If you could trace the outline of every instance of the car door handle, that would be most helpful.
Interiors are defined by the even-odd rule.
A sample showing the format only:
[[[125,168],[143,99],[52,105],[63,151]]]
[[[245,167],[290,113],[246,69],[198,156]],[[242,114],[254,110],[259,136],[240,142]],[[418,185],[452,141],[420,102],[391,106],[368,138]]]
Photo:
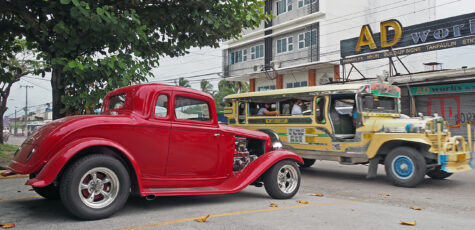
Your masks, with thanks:
[[[221,135],[219,133],[215,133],[214,136],[216,137]]]

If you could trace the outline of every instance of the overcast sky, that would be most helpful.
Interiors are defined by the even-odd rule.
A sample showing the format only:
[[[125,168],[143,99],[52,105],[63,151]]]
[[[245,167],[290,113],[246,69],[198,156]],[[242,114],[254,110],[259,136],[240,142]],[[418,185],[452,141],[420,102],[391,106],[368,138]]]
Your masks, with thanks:
[[[202,48],[204,49],[195,48],[190,50],[190,54],[179,58],[165,58],[160,62],[160,66],[153,71],[155,77],[150,80],[151,82],[173,84],[173,79],[180,77],[188,77],[198,75],[210,74],[205,76],[190,78],[193,88],[199,89],[199,79],[211,79],[211,82],[215,84],[219,81],[219,76],[213,73],[221,72],[222,57],[222,53],[221,49]],[[29,85],[35,87],[28,90],[28,106],[40,105],[51,102],[51,97],[50,74],[43,79],[39,76],[28,76],[13,85],[7,106],[10,108],[4,115],[13,115],[15,106],[19,110],[25,107],[25,88],[20,88],[20,85]],[[475,46],[467,46],[458,48],[439,51],[438,56],[438,61],[442,63],[444,68],[459,68],[463,66],[475,67]],[[438,8],[436,13],[438,19],[469,13],[475,12],[475,0],[461,0],[457,1],[451,0],[437,0],[437,6],[446,3],[451,3]],[[19,111],[16,115],[22,115],[24,111]],[[35,108],[29,108],[29,111],[35,111]]]

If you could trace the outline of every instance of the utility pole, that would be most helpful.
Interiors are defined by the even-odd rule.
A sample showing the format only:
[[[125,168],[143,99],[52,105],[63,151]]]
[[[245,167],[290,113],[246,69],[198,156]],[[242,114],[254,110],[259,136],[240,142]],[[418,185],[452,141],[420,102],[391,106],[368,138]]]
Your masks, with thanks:
[[[24,88],[26,89],[26,93],[25,110],[25,124],[24,133],[27,138],[28,135],[28,129],[27,125],[28,121],[28,88],[33,88],[33,86],[23,85],[21,85],[20,88]]]

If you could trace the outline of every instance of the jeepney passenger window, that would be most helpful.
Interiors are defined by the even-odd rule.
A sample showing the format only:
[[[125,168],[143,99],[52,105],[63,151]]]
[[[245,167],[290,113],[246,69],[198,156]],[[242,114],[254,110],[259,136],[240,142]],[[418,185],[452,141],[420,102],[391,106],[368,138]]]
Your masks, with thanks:
[[[325,106],[325,97],[318,97],[316,100],[316,109],[315,107],[316,120],[318,124],[324,124],[326,123],[325,116],[326,109]]]
[[[238,102],[238,122],[241,124],[245,123],[246,118],[245,111],[246,113],[245,108],[245,103],[243,102]]]
[[[155,108],[155,116],[158,117],[167,117],[168,113],[168,96],[166,95],[160,95],[157,100],[157,102]]]

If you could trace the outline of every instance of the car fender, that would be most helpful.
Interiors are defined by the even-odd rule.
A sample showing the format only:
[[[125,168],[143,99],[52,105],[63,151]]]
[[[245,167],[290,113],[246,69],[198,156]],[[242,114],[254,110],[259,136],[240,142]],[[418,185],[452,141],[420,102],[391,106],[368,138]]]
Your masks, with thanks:
[[[380,148],[386,143],[390,141],[402,141],[410,143],[421,144],[422,144],[430,146],[432,145],[430,141],[426,140],[427,139],[420,138],[420,134],[413,134],[407,133],[404,138],[400,137],[395,137],[394,135],[384,134],[379,134],[372,138],[367,150],[367,155],[369,159],[373,158],[377,155]]]
[[[83,150],[89,147],[98,146],[106,146],[111,147],[117,149],[123,153],[128,159],[133,167],[136,174],[139,188],[142,188],[141,182],[140,178],[142,178],[137,162],[129,151],[119,144],[111,140],[100,138],[94,138],[85,138],[74,141],[66,145],[53,156],[44,166],[36,176],[36,177],[31,179],[26,182],[26,185],[30,185],[34,187],[43,187],[47,186],[53,182],[63,168],[69,161],[73,157],[78,153]]]
[[[221,185],[218,186],[219,190],[212,193],[218,194],[239,192],[240,191],[255,181],[270,168],[277,163],[283,160],[289,159],[294,161],[300,164],[304,163],[301,157],[294,153],[286,150],[275,150],[266,153],[260,156],[255,160],[248,165],[241,171],[236,174]],[[211,192],[206,194],[212,194]]]

